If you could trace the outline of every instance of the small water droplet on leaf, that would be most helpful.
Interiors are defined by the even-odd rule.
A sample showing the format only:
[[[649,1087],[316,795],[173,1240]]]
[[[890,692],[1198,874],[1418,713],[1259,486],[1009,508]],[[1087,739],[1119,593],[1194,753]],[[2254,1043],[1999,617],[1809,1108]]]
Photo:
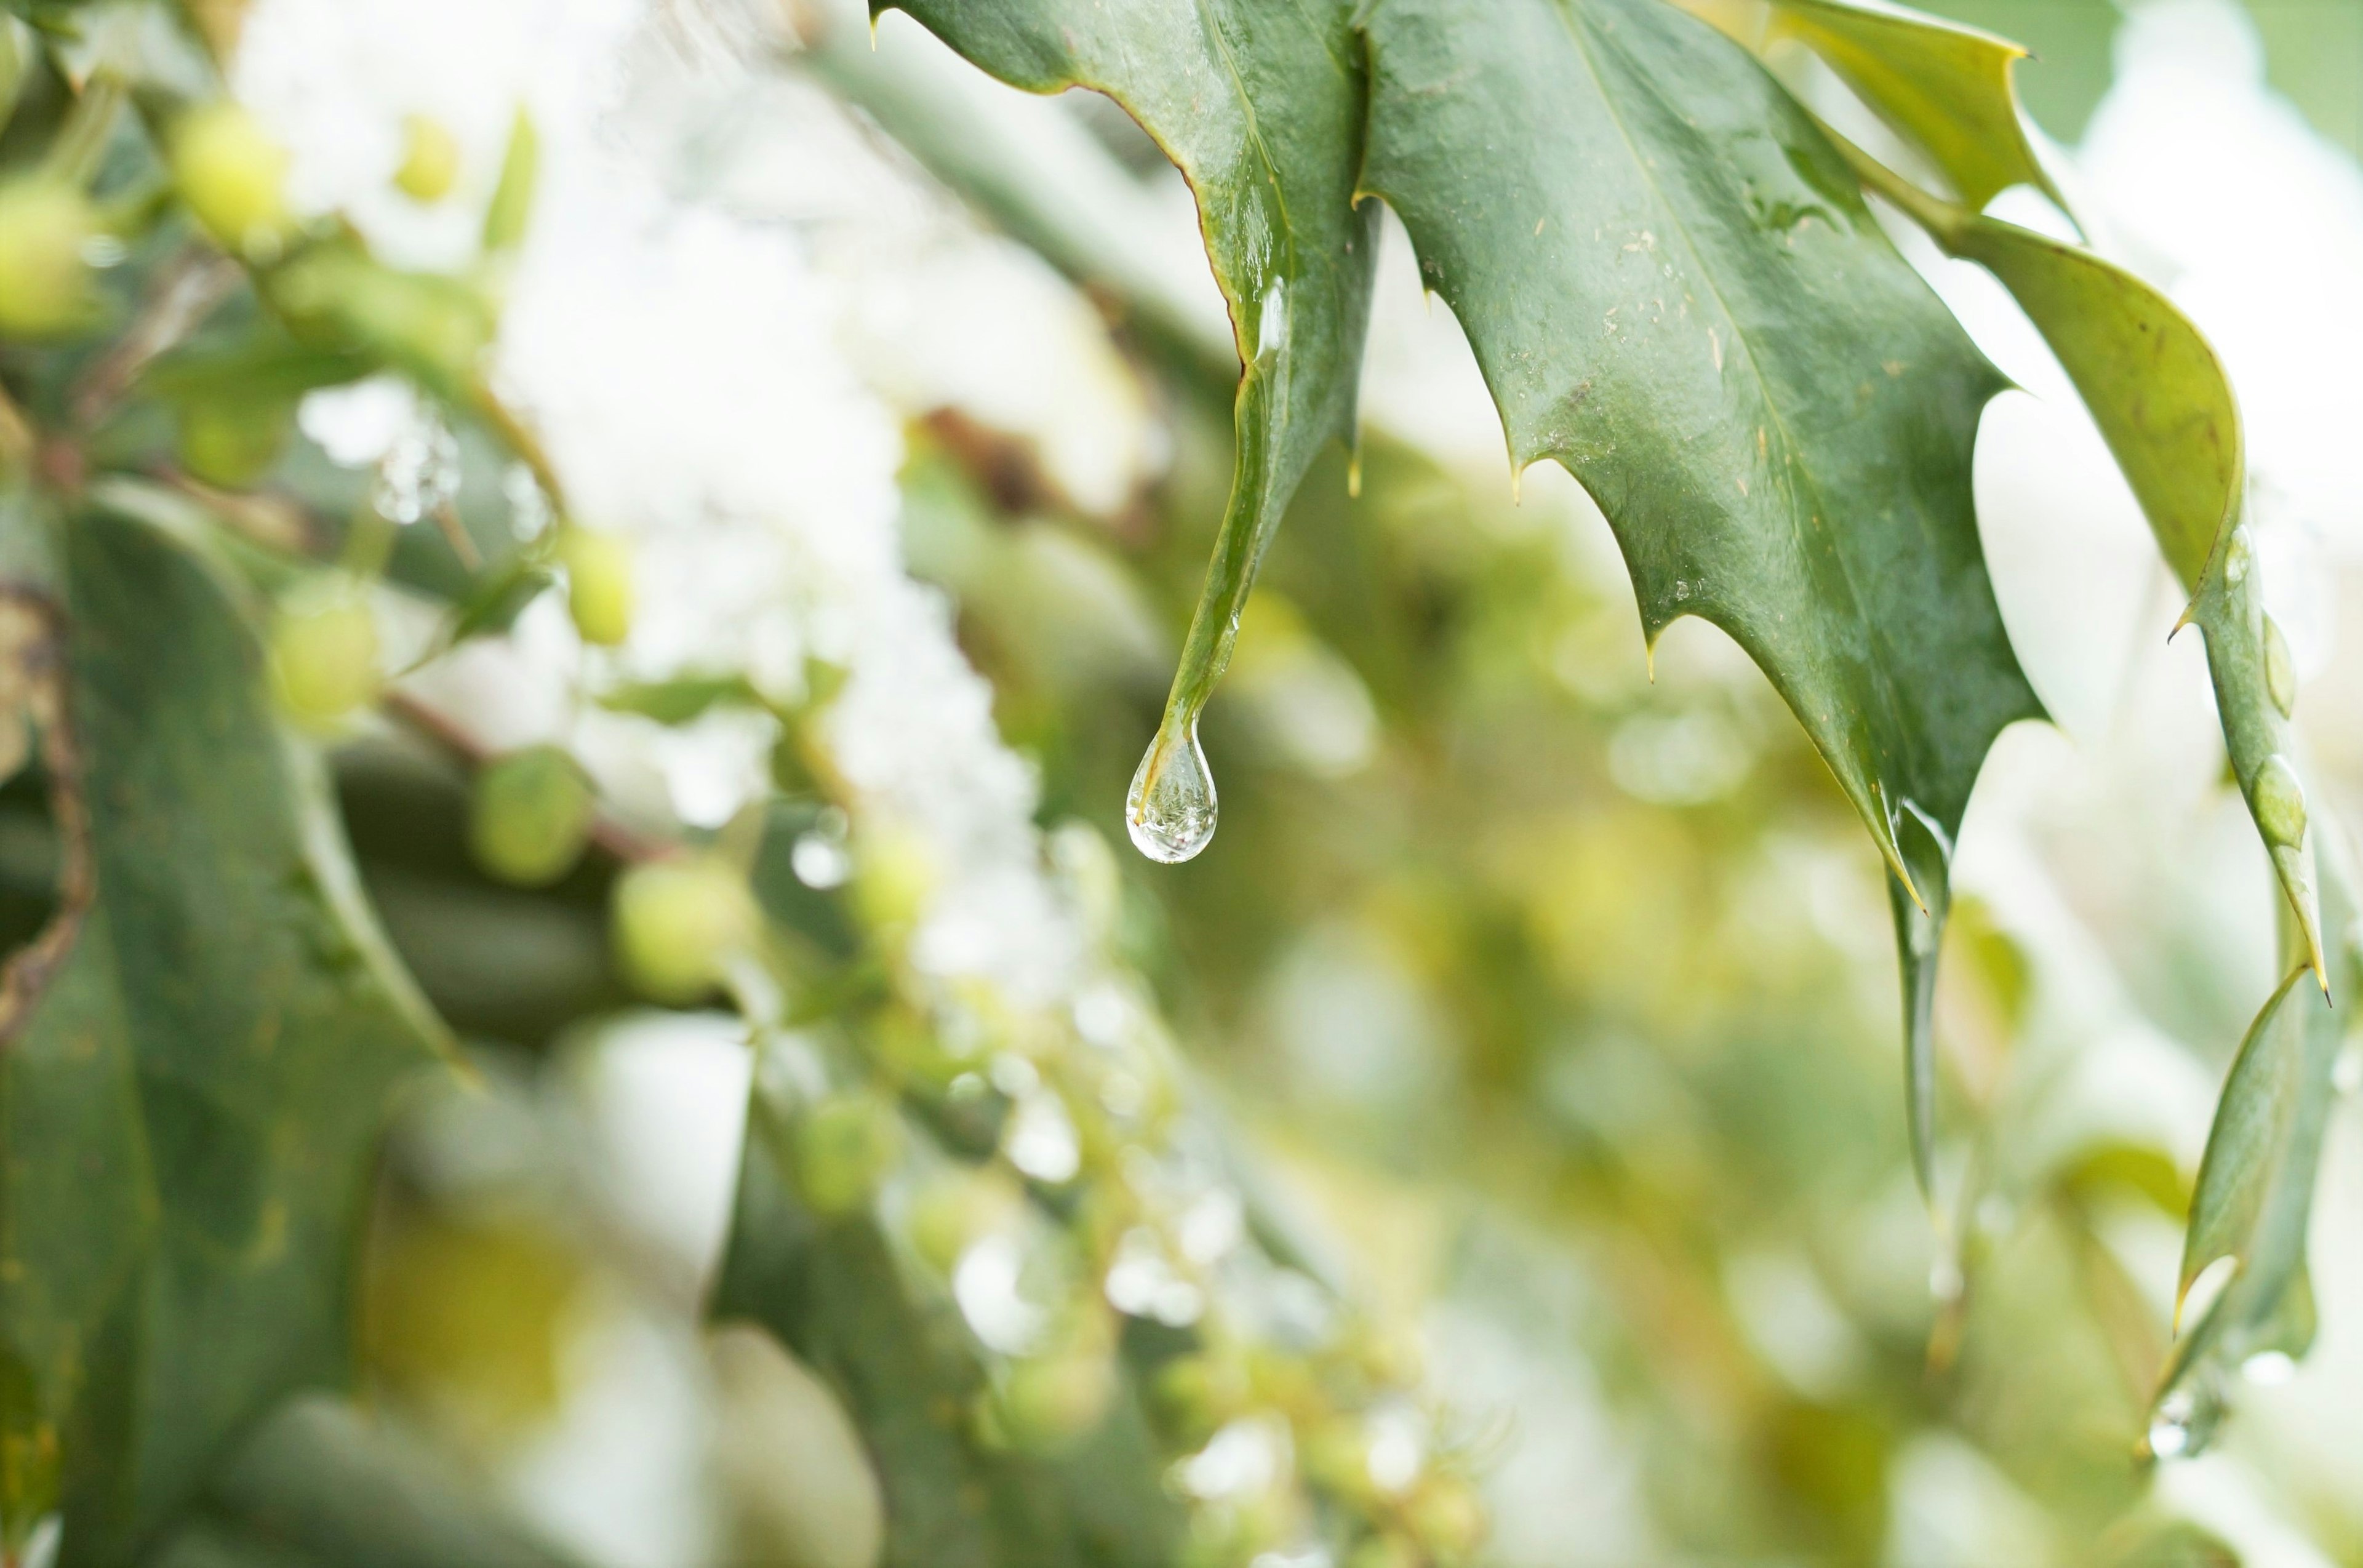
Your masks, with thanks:
[[[2285,637],[2278,624],[2270,616],[2264,619],[2264,652],[2267,686],[2275,706],[2285,718],[2292,717],[2296,693],[2296,680],[2291,655]]]
[[[2269,840],[2277,846],[2294,847],[2302,842],[2307,820],[2305,792],[2291,764],[2284,755],[2277,752],[2268,758],[2256,777],[2251,796],[2258,823]]]
[[[2244,526],[2235,531],[2226,546],[2224,567],[2226,583],[2235,586],[2243,583],[2247,575],[2252,562],[2253,552],[2247,529]]]

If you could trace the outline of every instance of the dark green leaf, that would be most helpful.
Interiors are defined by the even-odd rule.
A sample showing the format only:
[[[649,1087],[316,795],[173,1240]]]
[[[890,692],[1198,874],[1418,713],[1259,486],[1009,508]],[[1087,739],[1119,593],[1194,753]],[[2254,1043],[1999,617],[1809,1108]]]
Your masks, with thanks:
[[[94,511],[74,520],[67,539],[69,720],[50,737],[62,837],[96,892],[85,909],[71,895],[58,960],[44,974],[12,966],[13,1007],[0,1025],[0,1343],[10,1389],[2,1512],[17,1526],[61,1502],[68,1564],[126,1562],[191,1497],[226,1447],[288,1390],[341,1381],[349,1368],[349,1273],[386,1100],[401,1078],[430,1059],[440,1033],[383,950],[365,911],[312,764],[290,746],[272,712],[261,648],[209,565],[145,525]]]
[[[836,1390],[871,1453],[886,1500],[888,1568],[1051,1568],[1170,1562],[1178,1544],[1179,1510],[1160,1490],[1158,1466],[1137,1410],[1125,1402],[1078,1450],[1053,1459],[994,1451],[979,1441],[973,1416],[987,1383],[979,1348],[949,1299],[921,1296],[904,1277],[879,1226],[864,1214],[824,1220],[796,1196],[793,1130],[759,1089],[752,1100],[729,1251],[710,1309],[715,1319],[751,1319],[772,1333]]]
[[[1982,264],[2008,287],[2051,346],[2091,412],[2149,519],[2162,551],[2193,596],[2184,619],[2202,628],[2234,771],[2306,941],[2308,962],[2325,985],[2315,862],[2290,720],[2293,696],[2285,668],[2276,680],[2274,638],[2240,516],[2246,482],[2242,430],[2234,395],[2221,362],[2197,328],[2154,287],[2086,250],[1930,196],[1848,144],[1847,155],[1865,182],[1926,229],[1949,254]]]
[[[2008,645],[1980,550],[1970,492],[1970,453],[1980,409],[2003,383],[1880,232],[1842,159],[1800,108],[1732,41],[1655,0],[1522,0],[1492,8],[1481,28],[1444,0],[1381,0],[1368,19],[1374,72],[1367,185],[1401,212],[1421,253],[1423,274],[1459,315],[1505,419],[1514,465],[1557,457],[1600,502],[1632,568],[1649,639],[1682,614],[1709,618],[1748,650],[1797,714],[1886,855],[1896,889],[1914,1062],[1925,1064],[1928,973],[1941,934],[1950,844],[1983,755],[2001,727],[2041,713]],[[1930,1093],[1917,1070],[1911,1099],[1925,1178]]]

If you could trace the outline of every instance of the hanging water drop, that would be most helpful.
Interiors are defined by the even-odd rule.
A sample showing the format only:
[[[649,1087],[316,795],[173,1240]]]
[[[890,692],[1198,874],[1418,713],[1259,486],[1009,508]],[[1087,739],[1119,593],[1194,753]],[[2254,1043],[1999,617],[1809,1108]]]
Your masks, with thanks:
[[[2284,718],[2292,717],[2296,693],[2296,680],[2291,654],[2285,637],[2277,622],[2269,614],[2264,620],[2264,656],[2267,688],[2274,704]]]
[[[1126,825],[1133,842],[1143,854],[1161,863],[1179,863],[1194,858],[1211,840],[1216,827],[1218,806],[1215,785],[1193,724],[1175,736],[1162,729],[1144,757],[1131,784],[1126,802]]]
[[[2252,790],[2252,803],[2257,821],[2267,839],[2275,846],[2294,848],[2302,841],[2307,821],[2305,792],[2292,766],[2283,754],[2273,753],[2258,772]]]

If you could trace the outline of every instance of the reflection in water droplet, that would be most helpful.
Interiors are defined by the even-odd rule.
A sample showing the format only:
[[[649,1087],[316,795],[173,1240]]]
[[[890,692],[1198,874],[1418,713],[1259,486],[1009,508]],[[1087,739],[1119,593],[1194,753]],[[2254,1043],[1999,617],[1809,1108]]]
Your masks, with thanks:
[[[1132,782],[1126,802],[1126,821],[1131,840],[1143,854],[1161,863],[1177,863],[1195,858],[1212,839],[1216,827],[1218,805],[1214,783],[1193,725],[1174,742],[1161,733],[1151,745]]]
[[[1260,360],[1275,354],[1284,346],[1289,327],[1289,304],[1284,280],[1274,282],[1262,296],[1259,310],[1257,357]]]
[[[2243,527],[2235,529],[2226,547],[2224,568],[2226,583],[2235,586],[2243,583],[2248,574],[2253,556],[2248,530]]]
[[[2295,1360],[2286,1353],[2277,1351],[2266,1351],[2248,1357],[2242,1364],[2242,1375],[2250,1383],[2262,1386],[2271,1386],[2288,1383],[2294,1375],[2297,1369]]]
[[[2183,1399],[2186,1407],[2189,1402],[2183,1396],[2178,1396],[2169,1399],[2154,1418],[2147,1433],[2147,1444],[2152,1454],[2158,1459],[2171,1459],[2180,1456],[2190,1445],[2191,1434],[2187,1413],[2170,1413],[2168,1407],[2175,1403],[2175,1399]]]
[[[2258,826],[2269,841],[2278,846],[2294,847],[2302,843],[2308,819],[2304,790],[2287,757],[2277,752],[2268,758],[2257,775],[2252,793],[2252,804]]]
[[[2291,654],[2285,637],[2277,622],[2269,614],[2264,620],[2264,650],[2266,679],[2269,692],[2276,706],[2285,718],[2292,717],[2296,693],[2296,680]]]

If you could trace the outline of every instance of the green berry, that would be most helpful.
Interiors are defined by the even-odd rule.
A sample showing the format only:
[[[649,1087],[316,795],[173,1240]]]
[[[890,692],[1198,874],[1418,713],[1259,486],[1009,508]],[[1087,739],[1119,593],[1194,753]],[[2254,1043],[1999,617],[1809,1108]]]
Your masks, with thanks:
[[[682,1005],[696,1001],[719,983],[730,960],[751,946],[760,929],[760,914],[742,878],[730,867],[710,858],[692,857],[636,866],[618,880],[614,895],[613,939],[621,967],[637,988],[654,1000]]]
[[[470,842],[478,863],[493,875],[519,886],[538,887],[559,881],[579,862],[596,807],[590,784],[571,757],[559,748],[542,745],[495,760],[477,775],[471,804]]]
[[[914,1248],[929,1265],[949,1276],[971,1245],[1011,1218],[1021,1200],[1012,1183],[987,1171],[962,1169],[931,1180],[914,1198],[907,1217],[906,1234]]]
[[[911,833],[879,823],[859,837],[854,897],[860,913],[870,927],[881,931],[905,929],[915,921],[932,895],[939,877],[935,859],[926,844]]]
[[[278,619],[271,640],[271,661],[283,702],[296,717],[316,723],[332,721],[373,700],[381,684],[378,639],[373,617],[367,605],[354,595],[284,611]]]
[[[294,221],[284,195],[290,155],[244,106],[222,100],[194,110],[180,122],[173,136],[171,162],[183,199],[201,225],[226,249],[236,254],[262,257],[275,253]]]
[[[865,1205],[901,1151],[902,1128],[894,1108],[875,1095],[848,1093],[813,1106],[796,1129],[796,1166],[799,1187],[807,1204],[818,1213],[834,1217],[849,1213]]]
[[[293,428],[293,408],[283,403],[213,397],[186,404],[179,415],[178,445],[182,464],[198,480],[222,488],[238,489],[250,485],[275,462],[286,445]]]
[[[422,115],[412,115],[405,120],[405,157],[394,178],[396,187],[420,203],[435,203],[449,193],[458,177],[461,150],[452,133],[438,121]]]
[[[607,646],[621,644],[629,634],[633,610],[632,558],[628,542],[616,536],[570,528],[561,538],[559,555],[568,573],[570,610],[579,633],[586,643]]]
[[[41,338],[69,331],[91,320],[95,307],[83,248],[96,234],[97,221],[92,206],[80,191],[56,181],[36,178],[0,184],[0,334]]]
[[[1039,1452],[1061,1449],[1098,1427],[1115,1392],[1115,1374],[1111,1356],[1102,1350],[1080,1348],[1015,1362],[998,1391],[998,1412],[1004,1430],[1016,1448]]]

